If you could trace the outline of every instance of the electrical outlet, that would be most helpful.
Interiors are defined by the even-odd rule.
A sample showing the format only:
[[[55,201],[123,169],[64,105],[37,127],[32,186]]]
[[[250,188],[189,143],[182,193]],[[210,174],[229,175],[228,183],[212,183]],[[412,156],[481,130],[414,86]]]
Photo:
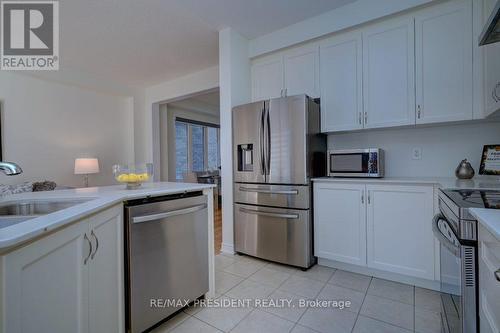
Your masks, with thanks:
[[[415,160],[421,160],[422,158],[422,148],[413,148],[412,151],[412,159]]]

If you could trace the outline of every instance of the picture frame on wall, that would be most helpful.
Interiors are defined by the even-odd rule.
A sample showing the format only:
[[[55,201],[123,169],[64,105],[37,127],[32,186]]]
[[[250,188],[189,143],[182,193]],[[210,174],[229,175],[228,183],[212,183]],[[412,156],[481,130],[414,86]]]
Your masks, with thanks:
[[[479,174],[484,175],[495,175],[500,176],[500,144],[498,145],[485,145],[483,148],[482,156],[480,165]]]

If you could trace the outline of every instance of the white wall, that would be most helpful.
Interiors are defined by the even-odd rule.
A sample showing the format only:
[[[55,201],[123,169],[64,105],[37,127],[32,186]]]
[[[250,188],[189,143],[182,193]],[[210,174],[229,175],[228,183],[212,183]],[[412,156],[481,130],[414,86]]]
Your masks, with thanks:
[[[467,158],[472,164],[477,174],[483,145],[492,144],[500,144],[500,122],[491,122],[489,123],[472,123],[460,125],[451,125],[420,128],[413,128],[382,130],[377,130],[344,134],[332,134],[328,136],[328,149],[337,149],[379,147],[384,149],[386,154],[385,160],[386,176],[391,177],[454,177],[454,170],[462,159]],[[422,160],[412,160],[412,148],[422,148]]]
[[[53,180],[62,185],[78,186],[82,184],[82,177],[73,175],[74,158],[82,156],[94,156],[99,158],[101,173],[90,177],[90,185],[105,185],[114,183],[111,170],[113,164],[132,162],[134,157],[133,102],[131,97],[108,93],[101,93],[72,85],[54,82],[25,75],[3,72],[0,75],[0,99],[2,103],[2,130],[4,159],[19,163],[24,171],[22,175],[9,177],[0,174],[0,183],[14,184],[24,181]]]
[[[136,161],[141,162],[151,162],[155,163],[156,168],[160,168],[159,125],[159,103],[174,100],[180,98],[187,97],[194,94],[215,89],[219,86],[219,73],[218,66],[207,68],[207,69],[184,76],[174,80],[168,81],[146,88],[143,96],[144,100],[143,108],[139,105],[134,108],[135,154]],[[155,135],[157,135],[158,142],[154,142]]]
[[[233,227],[233,179],[232,156],[232,116],[231,112],[233,106],[250,102],[251,98],[250,79],[250,61],[248,57],[248,41],[233,30],[229,28],[219,32],[219,51],[220,93],[221,155],[222,201],[222,229],[223,233],[222,246],[222,251],[227,252],[234,252]]]

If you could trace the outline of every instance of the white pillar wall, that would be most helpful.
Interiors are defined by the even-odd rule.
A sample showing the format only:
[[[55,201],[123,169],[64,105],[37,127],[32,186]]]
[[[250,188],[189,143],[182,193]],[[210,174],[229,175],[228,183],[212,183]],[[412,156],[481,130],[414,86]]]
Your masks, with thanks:
[[[243,37],[230,28],[219,31],[219,81],[220,91],[221,165],[222,189],[222,252],[233,253],[234,249],[233,224],[234,224],[233,213],[233,175],[232,152],[232,116],[231,111],[233,106],[250,102],[251,96],[250,60],[248,56],[248,40]]]

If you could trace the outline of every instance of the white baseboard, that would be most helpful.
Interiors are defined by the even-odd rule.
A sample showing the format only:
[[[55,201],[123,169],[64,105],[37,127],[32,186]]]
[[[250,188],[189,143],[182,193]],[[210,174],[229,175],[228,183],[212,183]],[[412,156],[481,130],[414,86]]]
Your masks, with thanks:
[[[433,290],[440,291],[440,282],[436,281],[413,277],[391,272],[384,271],[356,265],[341,262],[322,258],[318,258],[318,264],[324,266],[339,269],[356,273],[375,277],[407,284],[413,285],[424,288]]]
[[[222,243],[221,250],[222,253],[231,254],[235,254],[234,248],[234,244],[230,243]]]

